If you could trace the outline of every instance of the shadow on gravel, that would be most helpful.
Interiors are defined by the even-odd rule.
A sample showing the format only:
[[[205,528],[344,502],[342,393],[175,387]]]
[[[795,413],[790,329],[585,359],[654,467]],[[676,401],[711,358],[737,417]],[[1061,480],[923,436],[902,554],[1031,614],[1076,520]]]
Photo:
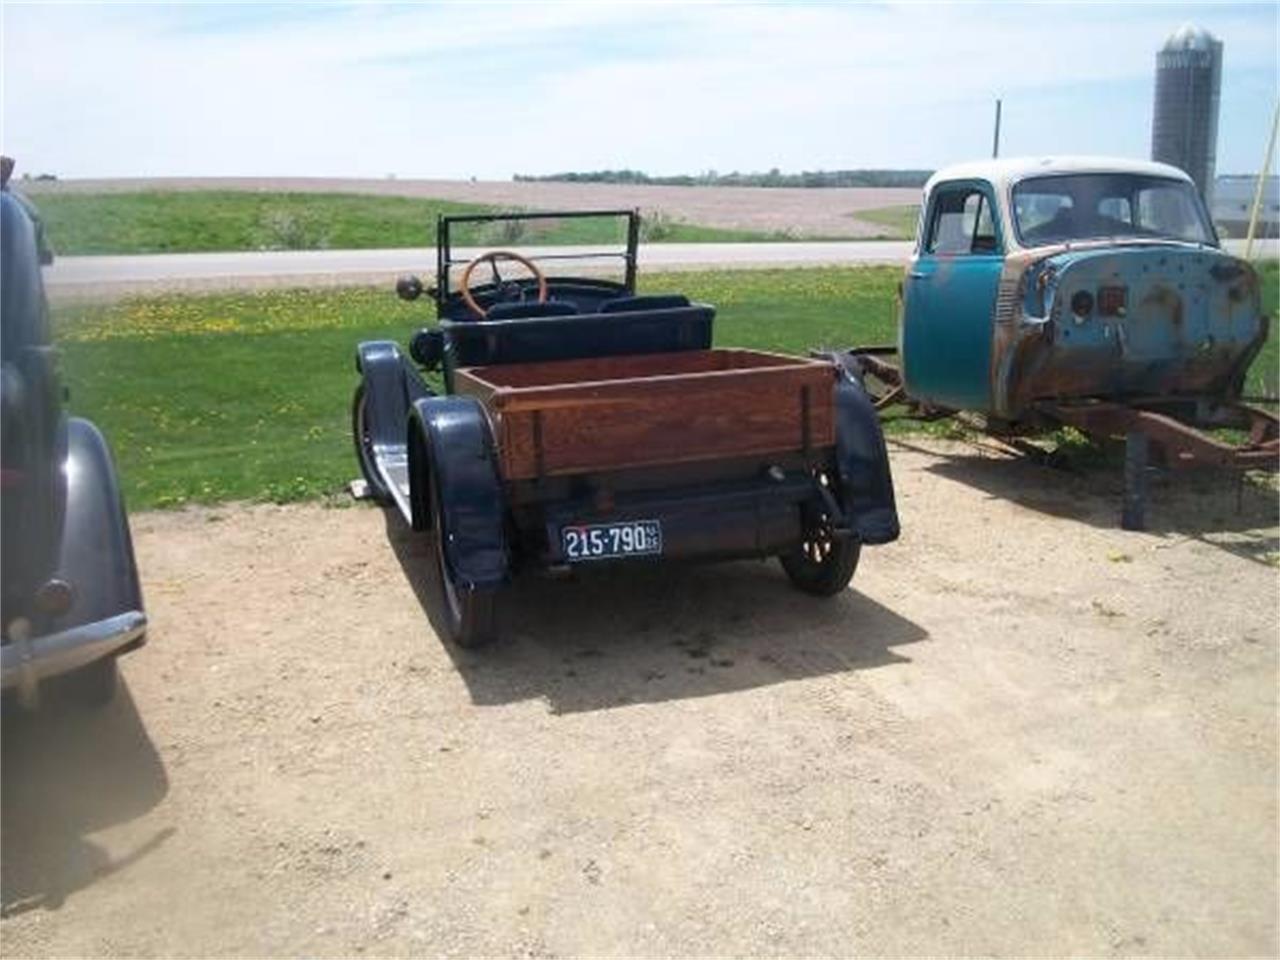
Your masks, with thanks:
[[[58,909],[69,895],[141,858],[165,841],[173,830],[165,829],[115,860],[86,835],[135,818],[154,807],[167,793],[168,783],[164,768],[122,679],[114,701],[101,710],[81,709],[48,696],[36,712],[6,711],[3,723],[0,792],[0,833],[2,837],[2,915],[8,916],[34,909]]]
[[[1119,530],[1123,490],[1123,458],[1114,457],[1083,466],[1058,463],[1053,457],[1017,456],[974,448],[972,453],[948,454],[895,440],[891,444],[936,458],[926,468],[929,472],[1037,512],[1106,529]],[[1249,560],[1273,565],[1280,548],[1280,506],[1275,491],[1250,482],[1234,471],[1207,468],[1177,473],[1153,471],[1150,477],[1146,533],[1175,540],[1181,538],[1202,542]]]
[[[793,590],[776,561],[723,564],[664,564],[599,567],[561,578],[531,572],[517,577],[499,605],[499,641],[474,652],[445,644],[476,705],[490,705],[543,697],[554,713],[571,713],[719,694],[812,677],[910,661],[893,649],[928,637],[923,629],[853,589],[834,599],[817,599]],[[436,616],[440,601],[429,535],[413,534],[392,509],[385,512],[389,542],[424,611],[439,636],[442,632]],[[864,562],[874,563],[874,550],[864,553]]]

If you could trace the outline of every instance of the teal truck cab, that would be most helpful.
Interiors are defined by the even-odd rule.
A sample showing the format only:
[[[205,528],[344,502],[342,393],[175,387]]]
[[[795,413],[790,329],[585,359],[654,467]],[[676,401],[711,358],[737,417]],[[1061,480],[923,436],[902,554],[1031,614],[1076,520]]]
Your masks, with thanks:
[[[1069,424],[1096,435],[1128,437],[1135,484],[1145,469],[1148,443],[1173,467],[1205,462],[1238,467],[1274,467],[1277,455],[1275,417],[1241,403],[1246,372],[1269,334],[1257,275],[1249,263],[1223,251],[1201,198],[1188,175],[1166,164],[1109,158],[994,159],[939,170],[926,184],[913,256],[903,282],[898,347],[854,351],[865,370],[886,386],[882,405],[901,401],[932,416],[958,410],[981,414],[994,427]],[[1249,444],[1230,447],[1197,428],[1230,425],[1248,430]],[[1124,522],[1141,527],[1141,484]],[[898,366],[883,358],[897,352]]]
[[[1175,395],[1211,401],[1232,400],[1241,394],[1244,373],[1267,336],[1257,278],[1249,264],[1222,251],[1198,193],[1187,174],[1164,164],[1097,158],[988,161],[943,169],[928,181],[916,248],[905,280],[900,344],[906,393],[936,406],[977,411],[1011,421],[1028,415],[1038,401]]]

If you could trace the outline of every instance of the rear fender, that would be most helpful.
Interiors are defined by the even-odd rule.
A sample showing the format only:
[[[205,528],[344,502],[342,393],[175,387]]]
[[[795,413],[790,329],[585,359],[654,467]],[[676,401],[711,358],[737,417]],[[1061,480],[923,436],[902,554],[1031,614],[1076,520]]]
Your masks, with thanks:
[[[849,370],[841,367],[835,390],[836,438],[837,461],[849,526],[864,544],[883,544],[897,539],[900,530],[887,451],[878,414],[864,389]]]
[[[143,612],[143,603],[129,526],[110,450],[102,434],[87,420],[72,417],[67,421],[66,502],[56,576],[72,586],[72,606],[50,625],[55,632],[135,611]]]
[[[507,581],[510,565],[505,523],[506,507],[489,421],[480,404],[472,398],[453,395],[416,399],[409,415],[409,470],[413,528],[420,530],[431,528],[431,497],[439,495],[445,530],[436,532],[444,537],[445,556],[458,583],[469,588],[489,588]]]

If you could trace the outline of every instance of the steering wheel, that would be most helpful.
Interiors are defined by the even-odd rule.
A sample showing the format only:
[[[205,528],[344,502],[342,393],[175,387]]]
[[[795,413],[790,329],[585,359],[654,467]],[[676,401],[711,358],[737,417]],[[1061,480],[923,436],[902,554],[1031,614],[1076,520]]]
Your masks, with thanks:
[[[513,251],[493,250],[480,255],[468,263],[461,277],[459,293],[466,307],[479,319],[484,319],[488,312],[477,303],[470,290],[470,279],[476,267],[483,263],[488,263],[492,274],[492,281],[498,300],[523,300],[523,291],[519,285],[519,281],[502,279],[497,263],[504,260],[517,262],[526,268],[537,282],[538,290],[537,303],[546,303],[548,290],[546,277],[536,264],[526,257]]]

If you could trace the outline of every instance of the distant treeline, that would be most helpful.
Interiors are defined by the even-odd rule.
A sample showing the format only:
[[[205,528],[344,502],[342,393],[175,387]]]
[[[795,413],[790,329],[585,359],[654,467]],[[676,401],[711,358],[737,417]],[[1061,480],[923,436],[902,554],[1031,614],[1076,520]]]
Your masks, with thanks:
[[[775,168],[767,172],[741,173],[736,171],[722,174],[712,170],[694,175],[652,176],[637,170],[608,170],[584,172],[566,172],[547,175],[533,175],[515,174],[514,181],[521,182],[552,181],[558,182],[698,186],[803,187],[890,187],[921,188],[933,171],[925,170],[858,170],[806,171],[798,173],[784,173]]]

